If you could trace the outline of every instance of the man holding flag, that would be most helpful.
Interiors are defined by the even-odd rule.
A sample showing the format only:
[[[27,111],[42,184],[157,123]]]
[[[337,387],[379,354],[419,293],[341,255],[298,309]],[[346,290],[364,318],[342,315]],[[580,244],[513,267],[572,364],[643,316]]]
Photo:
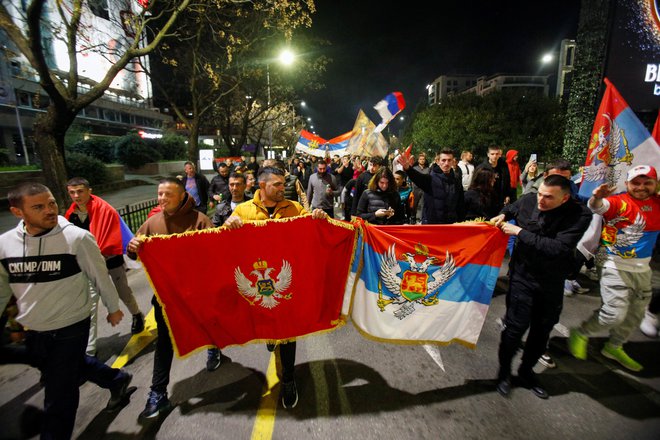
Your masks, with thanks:
[[[563,287],[566,276],[572,269],[572,252],[590,223],[592,215],[587,208],[571,197],[569,180],[559,175],[550,175],[542,183],[537,194],[528,193],[513,204],[505,206],[500,215],[491,219],[505,234],[517,237],[510,263],[510,280],[506,303],[507,307],[498,355],[499,359],[499,370],[496,389],[503,396],[508,396],[511,390],[511,369],[512,359],[520,347],[523,335],[529,329],[518,373],[518,380],[523,387],[528,388],[539,398],[548,399],[548,394],[538,380],[532,369],[546,349],[549,336],[561,313],[563,302]],[[506,222],[515,218],[516,224]]]
[[[259,188],[255,193],[254,198],[238,206],[232,215],[226,221],[223,226],[233,230],[243,226],[243,221],[288,218],[307,214],[305,208],[298,203],[284,198],[285,175],[283,170],[273,167],[263,167],[258,176]],[[282,385],[281,398],[284,408],[294,408],[299,400],[294,375],[294,369],[296,349],[296,341],[280,344],[280,358],[282,366]],[[327,218],[327,214],[321,209],[313,209],[312,216],[315,219]]]
[[[144,317],[140,310],[126,277],[126,266],[124,260],[125,247],[132,235],[115,209],[108,203],[99,197],[92,194],[92,189],[86,179],[79,177],[74,177],[67,182],[67,191],[73,202],[65,214],[65,218],[78,227],[90,231],[95,238],[104,257],[109,274],[118,292],[119,297],[129,310],[133,318],[131,329],[132,335],[144,331]],[[88,355],[94,355],[96,351],[98,293],[92,287],[92,311],[90,329],[90,336],[87,351]]]

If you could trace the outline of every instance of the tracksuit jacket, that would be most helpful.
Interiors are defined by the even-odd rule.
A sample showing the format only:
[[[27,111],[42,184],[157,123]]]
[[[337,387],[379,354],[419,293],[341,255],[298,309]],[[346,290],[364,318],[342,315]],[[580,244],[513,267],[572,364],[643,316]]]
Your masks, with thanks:
[[[72,224],[63,217],[58,215],[58,223],[53,229],[42,235],[32,236],[25,229],[23,220],[14,228],[0,236],[0,311],[4,309],[12,293],[16,297],[19,313],[17,320],[28,329],[38,331],[49,331],[66,327],[89,317],[91,310],[91,300],[89,292],[89,280],[100,293],[103,302],[111,314],[119,309],[117,292],[107,272],[105,261],[91,233]]]

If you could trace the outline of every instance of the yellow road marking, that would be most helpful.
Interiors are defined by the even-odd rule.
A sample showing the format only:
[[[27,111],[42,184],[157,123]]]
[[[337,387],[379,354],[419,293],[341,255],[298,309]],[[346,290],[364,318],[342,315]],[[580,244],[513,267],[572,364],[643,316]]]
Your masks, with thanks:
[[[121,368],[127,364],[130,360],[136,356],[154,340],[157,336],[157,326],[155,320],[154,309],[152,308],[145,318],[145,329],[140,333],[132,336],[125,347],[112,365],[112,368]]]
[[[277,374],[279,357],[273,352],[270,357],[269,364],[266,375],[266,382],[262,391],[262,396],[256,416],[254,425],[251,436],[251,440],[271,440],[273,433],[276,413],[279,397],[277,393],[279,379]]]

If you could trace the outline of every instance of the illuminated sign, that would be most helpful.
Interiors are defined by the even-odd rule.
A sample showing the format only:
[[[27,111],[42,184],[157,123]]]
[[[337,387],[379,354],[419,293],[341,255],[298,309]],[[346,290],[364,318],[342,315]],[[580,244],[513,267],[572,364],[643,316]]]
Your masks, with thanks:
[[[139,136],[143,138],[144,139],[159,139],[163,137],[163,135],[158,133],[149,133],[142,130],[141,130],[139,131],[138,132]]]
[[[616,4],[610,37],[605,75],[619,90],[634,111],[656,111],[660,105],[660,0],[618,0]]]

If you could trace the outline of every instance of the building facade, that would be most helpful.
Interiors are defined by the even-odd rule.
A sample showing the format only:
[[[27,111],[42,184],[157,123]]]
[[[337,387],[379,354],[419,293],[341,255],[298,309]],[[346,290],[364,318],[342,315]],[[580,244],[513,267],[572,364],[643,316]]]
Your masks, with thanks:
[[[74,125],[88,136],[121,136],[130,131],[136,131],[155,136],[159,135],[165,126],[171,124],[172,118],[159,112],[153,105],[151,82],[145,71],[149,64],[148,57],[143,57],[130,63],[115,77],[103,96],[79,113]],[[0,149],[6,149],[10,162],[21,164],[34,162],[36,153],[32,139],[32,127],[39,113],[45,112],[49,104],[49,97],[40,86],[38,76],[24,56],[17,50],[4,32],[0,32]],[[131,16],[139,13],[140,3],[134,0],[91,0],[84,3],[76,57],[79,77],[78,93],[82,95],[103,79],[112,64],[123,52],[122,48],[137,38],[128,24]],[[70,69],[67,46],[59,34],[64,25],[54,0],[48,0],[45,6],[43,15],[42,40],[47,63],[51,69],[62,78],[66,78]],[[15,0],[6,6],[15,24],[25,29],[26,1]],[[65,1],[62,9],[67,14]]]

